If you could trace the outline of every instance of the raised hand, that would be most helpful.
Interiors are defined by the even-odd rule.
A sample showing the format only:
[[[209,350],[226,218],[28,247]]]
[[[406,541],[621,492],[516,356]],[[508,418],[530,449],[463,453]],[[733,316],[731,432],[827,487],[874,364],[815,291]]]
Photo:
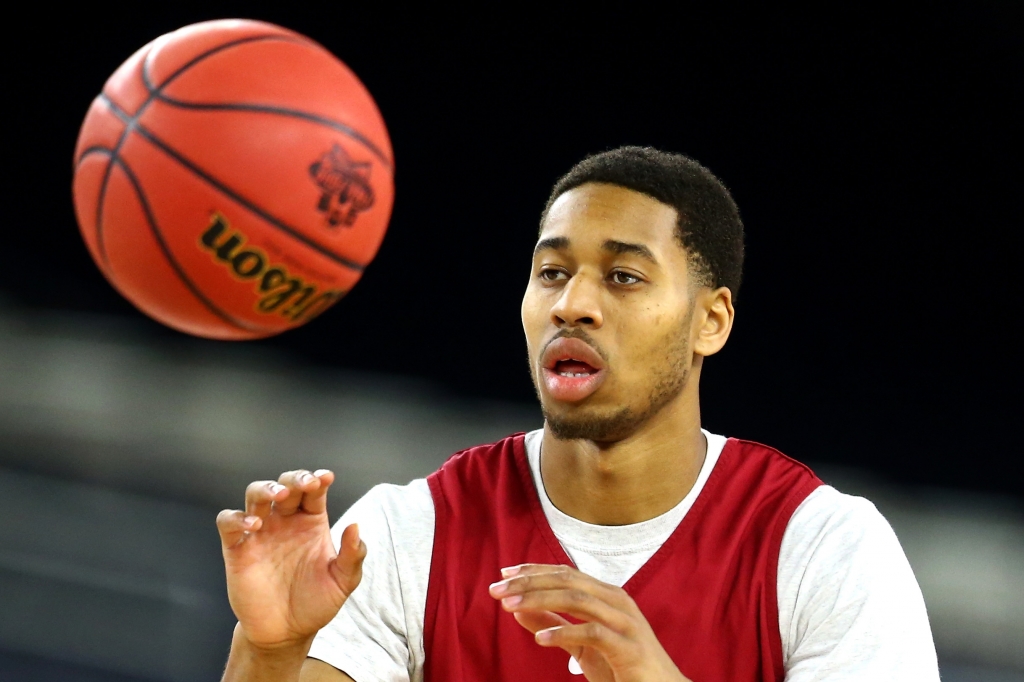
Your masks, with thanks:
[[[222,543],[230,605],[239,621],[236,637],[241,636],[253,647],[269,650],[306,645],[314,635],[334,617],[360,581],[362,562],[367,550],[354,524],[346,528],[342,536],[340,554],[335,551],[326,510],[326,493],[335,475],[326,469],[313,472],[300,470],[283,473],[277,481],[258,481],[247,486],[244,510],[223,510],[216,519]]]
[[[569,566],[526,564],[502,569],[503,580],[490,585],[490,596],[500,600],[503,608],[513,614],[519,624],[534,634],[538,644],[547,647],[561,647],[577,660],[588,682],[689,682],[676,667],[633,599],[622,589],[599,581]],[[584,622],[576,625],[559,614],[566,614]]]

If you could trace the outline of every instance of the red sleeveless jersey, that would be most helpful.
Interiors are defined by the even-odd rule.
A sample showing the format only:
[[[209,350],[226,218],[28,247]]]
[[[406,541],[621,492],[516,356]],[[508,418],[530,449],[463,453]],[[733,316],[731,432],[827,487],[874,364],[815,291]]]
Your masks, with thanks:
[[[623,587],[638,604],[663,646],[684,675],[697,682],[782,682],[784,675],[775,578],[782,536],[793,511],[822,482],[807,468],[765,445],[729,439],[697,500],[668,540]],[[501,579],[500,568],[524,563],[573,564],[555,537],[543,513],[527,459],[522,433],[492,444],[460,451],[427,479],[437,515],[424,622],[425,682],[522,682],[583,680],[568,671],[569,654],[559,648],[543,648],[488,593],[489,584]]]

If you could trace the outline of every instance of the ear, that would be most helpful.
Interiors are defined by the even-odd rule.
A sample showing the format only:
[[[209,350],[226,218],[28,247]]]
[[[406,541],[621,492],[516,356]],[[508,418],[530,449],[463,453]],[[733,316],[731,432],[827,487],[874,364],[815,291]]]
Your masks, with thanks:
[[[695,307],[694,321],[696,325],[693,343],[693,350],[696,355],[709,356],[719,352],[725,344],[731,332],[735,316],[731,290],[725,286],[716,289],[702,288],[698,294],[694,303]]]

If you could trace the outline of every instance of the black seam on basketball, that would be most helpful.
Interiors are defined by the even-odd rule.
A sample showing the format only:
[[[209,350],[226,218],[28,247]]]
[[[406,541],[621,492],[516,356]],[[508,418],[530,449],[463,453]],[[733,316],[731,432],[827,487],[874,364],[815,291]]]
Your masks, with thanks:
[[[107,256],[103,234],[103,207],[105,203],[105,197],[110,177],[114,163],[131,127],[131,121],[124,118],[122,110],[114,104],[110,98],[102,93],[96,98],[104,101],[115,115],[119,117],[125,123],[125,127],[111,152],[110,157],[101,182],[97,205],[95,223],[95,236],[97,248],[103,267],[109,270],[109,261]]]
[[[351,138],[371,151],[385,166],[389,172],[393,172],[392,164],[389,158],[372,142],[356,130],[340,122],[314,114],[303,111],[274,106],[257,104],[229,103],[220,104],[212,103],[193,103],[175,99],[159,93],[155,96],[160,101],[179,108],[210,111],[239,111],[269,114],[297,118],[328,127]]]
[[[172,254],[163,237],[148,201],[136,176],[124,160],[116,156],[113,161],[124,171],[135,191],[141,205],[151,231],[157,243],[163,254],[180,279],[199,301],[218,317],[229,324],[241,330],[261,333],[266,332],[275,332],[280,330],[266,328],[240,320],[223,311],[204,295],[198,287],[186,274]]]
[[[104,154],[108,156],[112,155],[113,149],[97,145],[84,149],[76,160],[74,165],[76,169],[79,167],[86,157],[95,154]]]
[[[311,41],[293,36],[274,34],[263,34],[258,36],[251,36],[234,40],[209,49],[205,52],[198,55],[180,67],[163,81],[159,86],[153,87],[149,77],[149,61],[152,49],[143,60],[141,71],[143,84],[153,97],[186,71],[198,63],[215,54],[239,45],[270,40],[278,40],[303,44],[312,44]]]
[[[164,142],[137,121],[133,126],[136,132],[183,166],[219,191],[261,218],[269,224],[333,261],[356,272],[364,272],[365,265],[353,261],[326,248],[278,218],[272,215],[242,195],[221,182]]]
[[[92,146],[82,151],[75,163],[75,173],[86,158],[95,154],[102,154],[108,157],[107,167],[104,171],[104,180],[107,180],[112,166],[112,160],[115,150],[100,146]],[[101,191],[99,197],[100,202],[97,207],[97,222],[102,219],[102,203],[105,199],[105,192],[106,188],[105,184],[101,183]],[[105,252],[97,242],[97,248],[100,252],[102,261],[100,265],[101,269],[109,272],[109,265]],[[97,238],[99,235],[99,228],[97,225]]]
[[[101,93],[97,98],[105,103],[118,118],[127,125],[131,125],[133,121],[132,117],[105,94]]]

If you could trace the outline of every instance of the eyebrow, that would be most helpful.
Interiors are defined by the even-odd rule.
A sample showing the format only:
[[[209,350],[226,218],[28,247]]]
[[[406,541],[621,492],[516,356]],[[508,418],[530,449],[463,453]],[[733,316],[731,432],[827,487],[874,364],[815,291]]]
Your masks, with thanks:
[[[602,248],[617,254],[630,254],[638,256],[647,260],[657,266],[658,262],[649,248],[642,244],[622,242],[615,240],[607,240],[603,243]]]
[[[534,256],[544,250],[565,250],[569,245],[569,239],[565,237],[552,237],[554,238],[541,239],[537,244],[534,251]]]
[[[658,262],[651,250],[643,244],[623,242],[616,240],[606,240],[602,245],[602,249],[618,254],[631,254],[644,258],[657,266]],[[553,237],[538,241],[534,251],[535,256],[543,250],[563,250],[569,247],[571,241],[566,237]]]

